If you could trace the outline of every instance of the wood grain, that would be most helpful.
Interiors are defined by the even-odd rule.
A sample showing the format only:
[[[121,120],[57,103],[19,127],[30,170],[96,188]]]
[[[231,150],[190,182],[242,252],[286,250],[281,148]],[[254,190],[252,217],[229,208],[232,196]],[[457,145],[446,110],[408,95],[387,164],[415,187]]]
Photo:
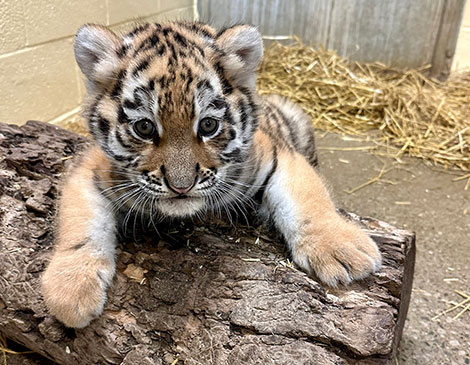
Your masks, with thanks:
[[[39,280],[52,250],[54,203],[58,193],[57,186],[69,156],[77,154],[88,141],[70,132],[40,122],[29,122],[22,127],[0,124],[0,287],[0,333],[61,364],[174,364],[221,364],[395,364],[395,357],[408,307],[413,276],[415,244],[413,234],[372,218],[365,218],[343,212],[348,218],[359,223],[379,245],[384,258],[383,266],[379,272],[365,280],[333,290],[323,286],[287,262],[285,247],[275,234],[257,226],[232,226],[222,221],[210,220],[196,224],[187,223],[160,227],[160,238],[153,232],[138,235],[138,242],[123,242],[119,245],[118,272],[108,294],[108,301],[103,314],[83,330],[68,329],[47,314],[39,289]]]

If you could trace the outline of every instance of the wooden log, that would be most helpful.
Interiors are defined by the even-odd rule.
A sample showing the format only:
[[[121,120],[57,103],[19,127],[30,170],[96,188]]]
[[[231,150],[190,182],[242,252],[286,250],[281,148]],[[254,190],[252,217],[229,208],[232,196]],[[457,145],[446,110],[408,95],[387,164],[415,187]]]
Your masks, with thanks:
[[[275,236],[259,227],[231,226],[222,222],[207,225],[183,223],[162,232],[163,240],[154,235],[138,243],[121,244],[118,251],[118,273],[108,293],[108,301],[103,315],[86,328],[80,330],[68,329],[47,314],[39,289],[39,280],[52,249],[54,204],[59,179],[70,157],[82,149],[86,142],[83,137],[50,125],[31,121],[22,127],[0,124],[0,302],[0,333],[59,363],[68,364],[231,364],[393,364],[408,307],[413,275],[415,247],[413,234],[372,218],[364,218],[345,213],[349,218],[359,222],[378,243],[384,257],[384,264],[379,273],[365,280],[335,290],[324,287],[289,263],[284,247]]]

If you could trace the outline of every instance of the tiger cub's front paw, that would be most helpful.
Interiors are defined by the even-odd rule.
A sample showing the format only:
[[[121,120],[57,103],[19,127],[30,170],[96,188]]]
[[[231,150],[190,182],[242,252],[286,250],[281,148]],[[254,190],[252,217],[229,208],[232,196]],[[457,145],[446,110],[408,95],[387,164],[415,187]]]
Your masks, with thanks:
[[[335,287],[340,283],[347,284],[354,280],[362,279],[377,271],[381,264],[381,255],[375,242],[356,225],[338,217],[338,218],[314,229],[298,243],[293,251],[293,259],[295,263],[305,270],[311,273],[313,271],[320,280],[330,286]]]
[[[92,259],[83,261],[73,260],[67,257],[54,257],[42,278],[42,291],[45,303],[49,310],[49,312],[68,327],[79,328],[86,327],[91,321],[102,313],[104,305],[106,301],[106,290],[114,274],[114,263],[98,262]]]

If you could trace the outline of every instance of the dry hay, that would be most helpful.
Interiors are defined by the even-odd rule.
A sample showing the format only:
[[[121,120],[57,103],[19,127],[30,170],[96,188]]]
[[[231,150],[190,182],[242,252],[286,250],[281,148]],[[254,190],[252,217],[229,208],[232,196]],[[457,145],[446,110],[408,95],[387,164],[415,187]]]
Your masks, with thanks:
[[[452,301],[448,303],[451,305],[451,307],[441,312],[432,318],[433,321],[437,320],[441,316],[453,311],[457,309],[461,309],[452,319],[454,320],[459,318],[460,317],[466,312],[470,312],[470,295],[464,292],[457,290],[454,291],[459,295],[464,298],[462,301],[458,302],[459,303]]]
[[[380,146],[386,146],[388,152],[397,158],[406,153],[444,167],[470,171],[470,73],[455,75],[443,84],[422,75],[425,69],[404,71],[393,69],[379,63],[362,64],[341,58],[333,51],[319,50],[303,45],[298,41],[294,44],[288,46],[277,43],[268,48],[260,72],[258,82],[260,92],[281,94],[301,104],[305,111],[312,117],[316,128],[324,130],[359,136],[372,136],[374,142]]]
[[[35,353],[32,351],[22,351],[20,352],[12,350],[7,347],[7,340],[5,336],[3,336],[0,332],[0,355],[1,353],[0,360],[0,364],[5,365],[7,365],[7,354],[14,355],[18,355]]]
[[[1,358],[1,362],[3,365],[7,365],[6,353],[7,348],[6,343],[6,339],[1,333],[0,336],[0,348]]]

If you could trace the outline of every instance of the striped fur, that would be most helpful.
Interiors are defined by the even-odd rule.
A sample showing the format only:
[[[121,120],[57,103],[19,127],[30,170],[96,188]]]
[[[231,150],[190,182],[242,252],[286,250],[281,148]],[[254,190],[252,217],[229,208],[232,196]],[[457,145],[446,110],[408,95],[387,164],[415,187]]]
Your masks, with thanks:
[[[68,326],[82,327],[103,310],[106,290],[114,274],[114,230],[117,214],[123,214],[125,223],[137,215],[150,224],[165,218],[182,217],[237,210],[243,213],[247,206],[256,206],[260,213],[272,221],[285,238],[295,263],[331,286],[364,277],[380,266],[380,255],[375,244],[357,227],[338,216],[324,185],[315,170],[317,159],[313,129],[309,118],[294,104],[278,96],[259,97],[255,88],[255,71],[262,57],[262,39],[255,27],[240,25],[218,32],[206,24],[173,22],[165,24],[145,24],[120,37],[104,27],[92,25],[83,26],[77,34],[75,46],[76,59],[86,78],[88,97],[84,109],[95,144],[71,173],[65,184],[59,214],[59,231],[55,254],[43,278],[44,297],[51,312]],[[138,126],[143,122],[153,133],[144,136]],[[201,128],[204,121],[209,121],[210,135]],[[75,217],[72,212],[78,208],[82,214]],[[76,276],[87,280],[72,280]]]

